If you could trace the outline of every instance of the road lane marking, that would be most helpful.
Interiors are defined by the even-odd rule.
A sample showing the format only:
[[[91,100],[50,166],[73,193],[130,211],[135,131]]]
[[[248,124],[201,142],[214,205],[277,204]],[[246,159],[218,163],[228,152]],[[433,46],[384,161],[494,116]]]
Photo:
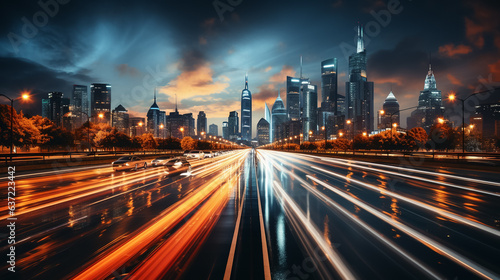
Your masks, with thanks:
[[[236,245],[238,237],[241,219],[242,215],[243,205],[245,201],[246,192],[247,186],[247,184],[245,184],[245,188],[243,194],[242,200],[240,204],[239,210],[239,214],[237,219],[234,232],[229,254],[228,261],[226,267],[224,276],[223,280],[230,280],[231,276],[232,268],[234,260]]]
[[[258,198],[259,220],[260,221],[261,237],[263,254],[264,272],[264,279],[266,280],[270,280],[271,278],[270,265],[268,252],[267,245],[266,234],[263,219],[262,209],[260,195],[258,181],[256,172],[256,168],[254,166],[254,171],[256,183],[257,193]]]

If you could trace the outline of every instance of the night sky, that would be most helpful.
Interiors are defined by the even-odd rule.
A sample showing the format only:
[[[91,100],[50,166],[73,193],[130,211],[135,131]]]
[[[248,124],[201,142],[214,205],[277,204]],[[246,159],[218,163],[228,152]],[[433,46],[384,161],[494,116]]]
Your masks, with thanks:
[[[23,90],[28,90],[35,94],[33,104],[17,104],[16,108],[30,114],[41,114],[41,99],[50,91],[61,91],[70,98],[72,85],[103,82],[112,84],[112,109],[121,104],[134,116],[144,117],[153,100],[154,86],[159,87],[158,106],[168,113],[174,109],[174,94],[178,95],[178,106],[181,113],[191,112],[196,116],[201,109],[207,112],[208,124],[217,123],[221,134],[221,124],[232,110],[240,111],[240,96],[246,71],[249,76],[249,87],[253,96],[253,128],[263,115],[264,101],[271,107],[281,87],[283,100],[286,75],[298,75],[300,54],[304,57],[303,74],[320,88],[320,61],[334,57],[339,59],[339,93],[344,94],[348,67],[347,58],[354,47],[355,29],[358,22],[373,29],[365,31],[368,60],[368,79],[375,82],[375,110],[379,110],[391,87],[402,108],[417,105],[418,94],[423,88],[430,55],[439,90],[446,96],[451,90],[463,96],[500,83],[500,11],[498,1],[345,1],[252,1],[248,0],[192,1],[111,1],[53,0],[46,3],[62,3],[48,15],[36,1],[3,1],[0,13],[0,90],[13,97]],[[375,13],[384,15],[382,24],[377,22]],[[408,112],[403,113],[402,124],[405,127]],[[388,9],[396,13],[387,20]],[[41,27],[29,28],[34,20]],[[229,9],[218,13],[214,3],[221,9]]]

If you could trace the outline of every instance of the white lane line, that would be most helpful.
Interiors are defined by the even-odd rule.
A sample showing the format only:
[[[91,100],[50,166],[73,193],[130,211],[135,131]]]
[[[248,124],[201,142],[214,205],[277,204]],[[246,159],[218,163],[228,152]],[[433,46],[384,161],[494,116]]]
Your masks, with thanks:
[[[498,279],[499,276],[490,271],[471,260],[452,250],[432,239],[422,234],[408,226],[380,212],[374,208],[363,202],[359,199],[353,197],[329,184],[307,174],[307,178],[308,178],[321,185],[370,213],[385,222],[399,229],[428,247],[436,251],[452,260],[458,264],[466,268],[480,276],[487,279]]]
[[[263,254],[264,272],[264,279],[267,280],[271,280],[270,264],[269,259],[267,244],[266,235],[263,218],[261,202],[259,189],[258,180],[256,172],[256,169],[254,169],[256,183],[258,200],[259,216],[260,225],[261,233],[261,238]]]
[[[375,192],[387,195],[426,210],[431,211],[442,216],[473,227],[483,231],[487,232],[496,236],[500,238],[500,231],[482,224],[473,221],[453,213],[421,202],[398,194],[389,190],[377,187],[371,184],[365,183],[361,181],[351,178],[347,178],[343,175],[332,172],[318,167],[312,166],[312,168],[322,172],[326,174],[332,175],[336,177],[344,180],[364,187]]]
[[[239,231],[240,225],[243,209],[243,204],[245,200],[247,185],[246,183],[239,209],[239,214],[236,223],[234,232],[227,263],[223,280],[230,280],[234,260],[236,245],[238,238]]]

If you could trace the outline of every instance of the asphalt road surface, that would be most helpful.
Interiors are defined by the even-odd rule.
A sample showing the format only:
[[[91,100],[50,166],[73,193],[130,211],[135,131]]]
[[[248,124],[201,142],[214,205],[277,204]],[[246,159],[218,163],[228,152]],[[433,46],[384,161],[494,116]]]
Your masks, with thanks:
[[[497,173],[447,169],[429,170],[424,165],[412,168],[275,151],[246,149],[231,152],[215,158],[191,161],[192,173],[169,177],[161,167],[114,173],[109,165],[23,173],[16,173],[16,273],[8,272],[6,262],[2,263],[0,279],[272,279],[482,279],[498,279],[500,274],[500,179]],[[0,206],[0,215],[5,224],[8,213],[6,203]],[[7,234],[0,236],[3,252],[8,252]],[[6,177],[0,179],[5,187],[0,190],[3,196],[7,196]]]

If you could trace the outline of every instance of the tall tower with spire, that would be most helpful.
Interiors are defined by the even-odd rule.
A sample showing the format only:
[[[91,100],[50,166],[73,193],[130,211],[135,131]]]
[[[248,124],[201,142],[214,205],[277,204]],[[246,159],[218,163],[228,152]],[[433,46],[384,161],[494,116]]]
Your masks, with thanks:
[[[437,89],[437,85],[431,63],[429,63],[428,73],[427,73],[424,84],[424,90],[420,91],[418,102],[418,108],[414,111],[412,113],[410,117],[408,117],[407,122],[408,129],[415,127],[423,127],[428,133],[432,125],[437,121],[439,117],[442,117],[444,112],[444,108],[442,104],[442,96],[441,91]]]
[[[354,134],[360,134],[364,132],[370,133],[374,128],[374,86],[373,82],[368,81],[366,68],[367,60],[363,37],[363,30],[362,26],[358,25],[357,52],[349,56],[349,80],[346,84],[346,107],[347,119],[349,119],[354,127]]]
[[[242,140],[247,141],[251,141],[252,137],[252,98],[250,90],[248,88],[248,73],[245,76],[245,87],[242,91],[241,98],[241,136]]]

